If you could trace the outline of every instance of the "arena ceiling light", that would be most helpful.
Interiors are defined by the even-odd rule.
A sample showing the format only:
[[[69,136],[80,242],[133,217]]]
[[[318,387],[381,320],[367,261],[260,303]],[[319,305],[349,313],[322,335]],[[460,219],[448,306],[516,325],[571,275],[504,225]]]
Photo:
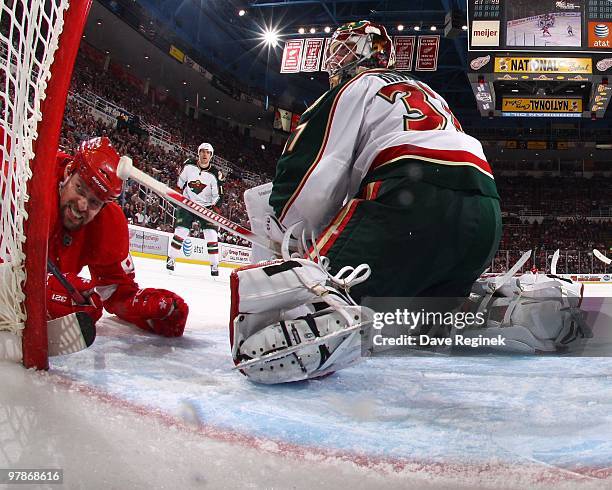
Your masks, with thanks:
[[[326,33],[330,33],[331,29],[329,26],[327,26],[324,28],[324,32]]]
[[[420,31],[420,26],[415,26],[414,29],[416,31]]]
[[[430,29],[432,31],[436,31],[437,29],[437,27],[435,26],[431,26]]]
[[[309,31],[310,33],[311,34],[315,34],[316,32],[316,30],[313,26],[312,29],[311,27]]]
[[[305,33],[305,29],[302,27],[301,26],[298,30],[299,35],[300,34],[304,34]]]
[[[247,13],[246,12],[244,9],[240,9],[238,12],[238,15],[242,17],[243,16]]]
[[[270,29],[266,28],[264,31],[263,35],[263,39],[265,43],[269,46],[276,47],[278,44],[279,39],[279,35],[277,31],[274,29]]]
[[[397,30],[401,32],[402,31],[404,30],[404,25],[400,24],[397,26]]]

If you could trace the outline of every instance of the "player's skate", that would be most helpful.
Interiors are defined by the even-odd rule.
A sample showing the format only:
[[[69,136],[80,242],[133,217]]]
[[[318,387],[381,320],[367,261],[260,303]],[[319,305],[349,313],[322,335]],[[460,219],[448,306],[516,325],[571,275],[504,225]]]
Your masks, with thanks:
[[[211,270],[210,271],[211,277],[218,277],[219,275],[219,271],[218,266],[211,266]]]
[[[170,272],[174,272],[176,259],[172,257],[168,256],[167,258],[166,265],[166,269]]]

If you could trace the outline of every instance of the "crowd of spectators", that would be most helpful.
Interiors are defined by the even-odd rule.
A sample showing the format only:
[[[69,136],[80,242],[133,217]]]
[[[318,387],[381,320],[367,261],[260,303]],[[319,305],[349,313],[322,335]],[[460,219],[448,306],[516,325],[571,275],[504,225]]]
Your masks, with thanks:
[[[521,251],[535,249],[535,259],[524,266],[545,269],[557,247],[564,251],[559,264],[559,272],[575,272],[604,271],[603,265],[588,252],[595,248],[609,254],[612,249],[612,221],[598,216],[610,216],[612,212],[612,180],[560,177],[537,178],[528,176],[510,177],[498,175],[497,180],[504,213],[504,230],[498,254],[492,264],[492,272],[507,270],[520,256]],[[225,158],[252,171],[257,168],[264,180],[269,180],[274,170],[273,162],[279,157],[279,148],[259,149],[260,142],[246,138],[241,139],[242,145],[235,145],[236,136],[205,121],[195,121],[162,104],[156,105],[127,83],[119,83],[107,74],[95,69],[90,60],[80,56],[72,87],[73,94],[86,90],[107,99],[172,134],[175,141],[186,147],[195,149],[201,141],[210,141]],[[66,150],[74,150],[83,139],[98,135],[108,135],[121,154],[130,154],[137,166],[168,185],[175,185],[182,163],[188,156],[186,151],[171,150],[152,144],[146,134],[96,120],[84,105],[75,98],[70,98],[66,109],[60,143]],[[130,183],[122,198],[123,210],[131,223],[172,232],[174,215],[172,206],[136,183]],[[249,185],[240,176],[226,175],[223,184],[224,195],[218,209],[222,215],[244,226],[249,225],[242,197]],[[244,240],[222,231],[220,242],[248,245]],[[202,237],[202,231],[196,223],[191,230],[192,237]]]
[[[612,211],[612,179],[599,178],[553,177],[539,178],[527,176],[513,177],[506,177],[497,174],[496,179],[497,187],[501,197],[504,211],[511,213],[527,212],[531,214],[558,216],[599,216],[601,211],[608,214]]]
[[[148,95],[144,95],[142,89],[127,81],[118,79],[116,74],[101,69],[100,63],[89,58],[80,50],[70,88],[77,93],[89,91],[121,107],[127,111],[138,116],[143,125],[148,124],[158,127],[168,132],[172,141],[187,148],[197,148],[202,141],[210,142],[222,157],[250,171],[271,176],[282,148],[277,145],[242,136],[238,132],[237,127],[231,128],[225,123],[209,117],[201,116],[197,120],[187,116],[172,99],[166,96],[165,89],[151,88]]]
[[[591,252],[594,248],[609,254],[612,243],[612,220],[591,220],[581,217],[562,219],[549,216],[541,221],[528,222],[523,218],[511,216],[504,219],[503,233],[499,248],[502,252],[498,254],[494,262],[493,272],[501,272],[507,270],[520,257],[520,253],[532,249],[536,255],[535,261],[531,261],[524,266],[526,270],[534,266],[542,270],[550,271],[546,268],[555,250],[559,249],[563,251],[557,272],[563,273],[572,272],[580,273],[593,272],[609,272],[603,263],[594,258]]]
[[[603,220],[589,220],[582,218],[561,219],[549,217],[540,222],[536,221],[532,223],[511,224],[504,219],[504,231],[499,249],[510,249],[515,248],[526,250],[530,248],[549,249],[554,250],[558,249],[587,250],[606,248],[606,243],[612,222]]]

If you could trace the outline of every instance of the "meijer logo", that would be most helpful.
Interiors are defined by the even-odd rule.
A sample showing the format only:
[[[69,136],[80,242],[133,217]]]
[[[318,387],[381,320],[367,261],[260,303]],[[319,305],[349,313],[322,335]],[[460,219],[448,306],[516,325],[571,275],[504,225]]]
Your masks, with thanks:
[[[471,41],[472,46],[499,46],[500,32],[500,21],[472,21]]]

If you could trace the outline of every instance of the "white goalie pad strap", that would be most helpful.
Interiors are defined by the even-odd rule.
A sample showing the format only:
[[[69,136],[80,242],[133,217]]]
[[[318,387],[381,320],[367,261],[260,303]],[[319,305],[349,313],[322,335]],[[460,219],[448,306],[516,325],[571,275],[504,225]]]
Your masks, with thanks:
[[[315,301],[328,293],[329,289],[325,286],[328,276],[318,265],[311,261],[303,259],[293,259],[288,261],[278,260],[259,265],[237,270],[235,284],[231,287],[237,287],[237,295],[239,299],[237,310],[242,313],[260,313],[272,310],[288,310]]]
[[[235,360],[240,361],[259,358],[275,352],[279,355],[243,369],[243,373],[253,381],[268,384],[273,384],[297,381],[322,376],[357,363],[361,360],[361,345],[359,331],[351,330],[345,335],[329,336],[362,322],[361,307],[346,307],[352,312],[353,324],[347,324],[345,316],[336,311],[329,309],[292,320],[278,322],[263,328],[241,342],[237,350]],[[234,322],[253,322],[248,315],[240,315]],[[301,348],[294,349],[304,343],[308,343]],[[293,348],[291,352],[284,354],[289,348]],[[319,343],[312,343],[318,339],[322,341]],[[238,331],[244,330],[239,327]]]

